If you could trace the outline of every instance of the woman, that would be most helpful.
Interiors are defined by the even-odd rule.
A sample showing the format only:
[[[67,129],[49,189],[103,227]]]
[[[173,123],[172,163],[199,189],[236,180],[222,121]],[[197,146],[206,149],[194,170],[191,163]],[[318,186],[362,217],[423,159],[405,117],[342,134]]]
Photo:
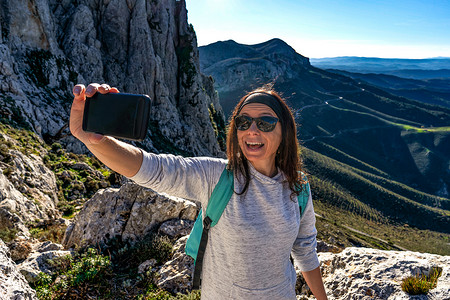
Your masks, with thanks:
[[[291,252],[305,279],[317,299],[326,299],[316,252],[316,229],[311,194],[301,220],[296,196],[302,182],[299,173],[301,166],[298,156],[298,146],[295,123],[292,113],[278,94],[272,91],[258,90],[244,96],[233,111],[227,137],[227,160],[206,157],[186,158],[170,155],[158,155],[146,152],[110,137],[84,132],[82,128],[84,101],[96,93],[119,93],[117,89],[106,85],[90,84],[87,89],[82,85],[75,86],[73,91],[75,96],[71,109],[70,126],[72,134],[85,144],[92,153],[110,168],[144,186],[180,197],[201,201],[203,210],[207,206],[208,200],[225,166],[234,172],[234,192],[217,225],[211,229],[203,263],[202,278],[202,299],[296,299],[295,292],[296,273],[290,261]]]

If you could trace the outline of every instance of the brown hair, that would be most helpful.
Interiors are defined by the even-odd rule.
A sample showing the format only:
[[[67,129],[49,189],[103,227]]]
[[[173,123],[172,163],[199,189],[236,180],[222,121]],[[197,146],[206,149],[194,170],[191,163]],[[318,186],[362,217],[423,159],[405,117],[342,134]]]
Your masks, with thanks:
[[[295,119],[289,107],[277,92],[273,90],[265,88],[259,88],[242,97],[236,106],[231,116],[227,132],[227,152],[228,164],[227,168],[243,175],[245,182],[243,190],[239,192],[234,191],[239,195],[244,194],[248,188],[251,177],[250,176],[248,162],[240,148],[237,137],[237,131],[234,119],[239,112],[242,104],[249,96],[255,93],[264,93],[272,96],[280,102],[282,110],[279,117],[281,126],[282,139],[275,158],[275,166],[281,170],[286,177],[286,181],[292,193],[291,196],[292,201],[294,196],[298,196],[302,188],[304,181],[300,173],[302,170],[302,164],[300,158],[300,149],[297,137],[297,133]]]

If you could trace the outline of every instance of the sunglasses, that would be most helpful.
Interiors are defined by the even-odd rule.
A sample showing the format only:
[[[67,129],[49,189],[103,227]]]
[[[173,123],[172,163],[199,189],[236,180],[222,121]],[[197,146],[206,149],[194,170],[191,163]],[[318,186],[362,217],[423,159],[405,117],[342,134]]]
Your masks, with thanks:
[[[271,116],[264,116],[256,118],[254,118],[247,116],[242,115],[235,117],[235,124],[237,129],[241,131],[244,131],[249,129],[253,121],[255,122],[258,129],[263,132],[270,132],[274,130],[278,121],[278,118]]]

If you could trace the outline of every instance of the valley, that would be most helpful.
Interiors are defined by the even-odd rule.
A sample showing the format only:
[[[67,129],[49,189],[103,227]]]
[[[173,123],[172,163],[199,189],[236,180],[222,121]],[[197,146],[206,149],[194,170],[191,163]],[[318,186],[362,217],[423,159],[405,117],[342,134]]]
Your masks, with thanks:
[[[268,85],[280,93],[291,107],[296,118],[304,165],[310,180],[317,213],[323,217],[318,219],[318,226],[324,230],[322,238],[331,238],[344,246],[360,245],[393,249],[400,248],[444,254],[450,254],[450,202],[449,198],[450,178],[450,109],[433,103],[390,93],[386,88],[390,77],[384,77],[384,86],[364,81],[362,77],[368,74],[357,74],[334,70],[328,71],[311,66],[306,58],[297,53],[281,40],[275,39],[260,44],[244,45],[229,41],[219,42],[199,48],[202,71],[214,78],[220,101],[226,115],[230,113],[231,109],[246,92],[263,85]],[[406,81],[399,79],[393,82],[401,82],[403,90],[407,88]]]

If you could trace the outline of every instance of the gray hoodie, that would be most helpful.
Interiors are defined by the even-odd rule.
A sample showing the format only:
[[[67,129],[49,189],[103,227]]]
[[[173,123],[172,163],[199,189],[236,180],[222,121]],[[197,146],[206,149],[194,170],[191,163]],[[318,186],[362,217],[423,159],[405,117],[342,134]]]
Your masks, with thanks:
[[[202,299],[212,300],[225,299],[296,299],[295,293],[296,273],[290,261],[291,251],[295,261],[302,271],[311,271],[319,266],[316,250],[316,240],[315,217],[312,202],[311,193],[301,220],[297,199],[290,200],[291,191],[283,182],[285,178],[281,172],[271,178],[259,173],[250,165],[251,180],[247,192],[241,196],[233,194],[217,225],[211,228],[205,253],[202,274]],[[172,155],[159,155],[143,152],[144,158],[141,168],[131,179],[137,183],[154,190],[183,198],[201,202],[204,216],[209,198],[227,163],[226,160],[207,157],[186,158]],[[235,191],[241,191],[243,187],[243,179],[235,178]]]

